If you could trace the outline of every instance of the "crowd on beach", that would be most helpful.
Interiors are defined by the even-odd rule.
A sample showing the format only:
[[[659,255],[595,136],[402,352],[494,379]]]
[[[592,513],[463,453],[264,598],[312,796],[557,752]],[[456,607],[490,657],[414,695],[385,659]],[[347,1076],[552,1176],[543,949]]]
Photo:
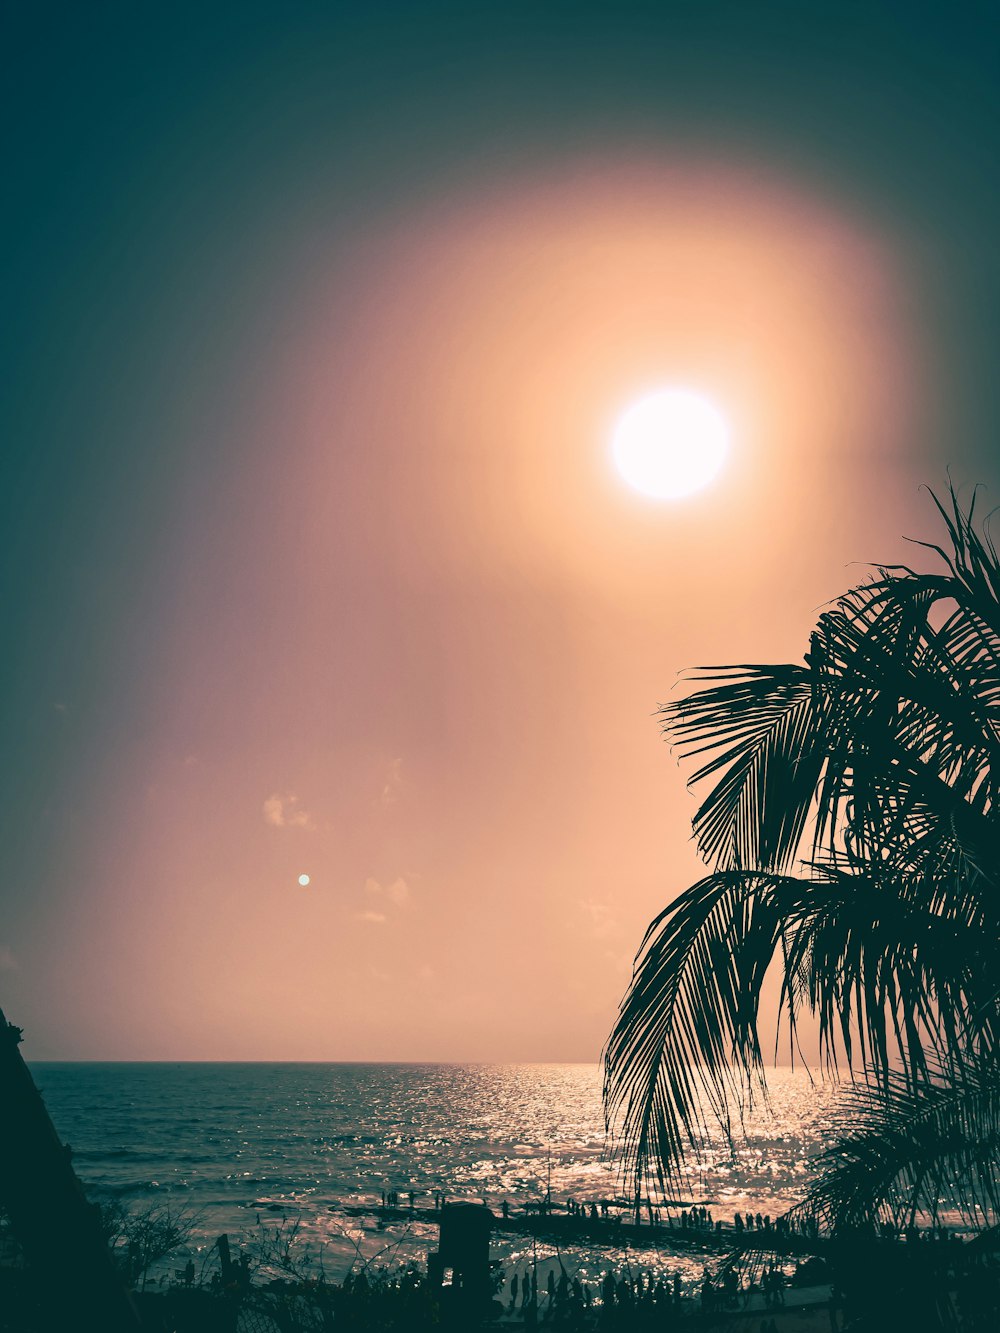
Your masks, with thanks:
[[[584,1223],[607,1222],[613,1224],[630,1220],[637,1224],[644,1220],[650,1225],[689,1232],[710,1233],[734,1232],[738,1235],[750,1232],[782,1237],[795,1235],[813,1239],[820,1233],[816,1219],[808,1216],[782,1215],[774,1219],[760,1212],[736,1212],[731,1223],[715,1218],[709,1206],[696,1204],[679,1208],[646,1200],[627,1207],[622,1200],[579,1200],[569,1196],[563,1203],[546,1196],[538,1200],[528,1200],[522,1205],[523,1213],[550,1216],[556,1211]],[[385,1210],[405,1209],[414,1212],[419,1191],[390,1189],[381,1191],[381,1207]],[[440,1212],[447,1200],[446,1192],[436,1189],[431,1192],[433,1212]],[[505,1197],[500,1204],[500,1217],[506,1221],[514,1214],[509,1201]]]
[[[530,1266],[515,1272],[509,1283],[506,1310],[511,1315],[520,1314],[528,1324],[536,1318],[557,1319],[583,1312],[593,1312],[604,1319],[611,1314],[657,1313],[661,1323],[683,1312],[699,1307],[706,1312],[746,1309],[755,1295],[762,1295],[764,1308],[784,1307],[788,1279],[778,1263],[769,1263],[756,1275],[742,1278],[734,1266],[714,1277],[705,1267],[696,1302],[683,1300],[681,1277],[637,1271],[617,1275],[610,1269],[594,1287],[562,1270],[557,1278],[555,1269],[549,1268],[540,1293],[534,1269]],[[809,1265],[797,1265],[791,1285],[801,1285],[810,1280],[821,1283],[829,1280],[823,1261],[812,1260]]]
[[[601,1324],[614,1316],[617,1323],[623,1317],[646,1313],[657,1315],[657,1322],[662,1325],[679,1312],[681,1305],[681,1286],[679,1274],[670,1278],[644,1273],[617,1276],[609,1270],[596,1288],[574,1276],[571,1280],[564,1268],[558,1276],[550,1267],[540,1293],[535,1270],[529,1266],[522,1273],[516,1272],[510,1280],[507,1314],[520,1316],[525,1324],[551,1320],[579,1324],[593,1314]]]

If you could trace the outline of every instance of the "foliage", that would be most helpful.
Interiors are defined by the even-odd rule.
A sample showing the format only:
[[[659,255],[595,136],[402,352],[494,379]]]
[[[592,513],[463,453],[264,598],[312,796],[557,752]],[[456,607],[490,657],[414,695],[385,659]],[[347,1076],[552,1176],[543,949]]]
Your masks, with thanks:
[[[957,1077],[914,1087],[901,1072],[892,1073],[884,1086],[858,1090],[849,1105],[851,1119],[845,1121],[838,1143],[819,1158],[823,1171],[805,1206],[829,1225],[863,1230],[875,1217],[890,1221],[898,1230],[916,1225],[918,1208],[924,1207],[935,1224],[940,1204],[963,1215],[972,1227],[1000,1214],[997,1173],[1000,1156],[1000,1083],[994,1063],[969,1059]]]
[[[704,791],[692,827],[709,872],[651,923],[605,1054],[605,1097],[609,1126],[620,1136],[626,1169],[635,1178],[677,1182],[687,1150],[707,1134],[706,1111],[731,1133],[745,1106],[767,1093],[758,1020],[763,978],[773,963],[783,975],[780,1005],[792,1042],[804,1014],[816,1015],[823,1065],[858,1077],[862,1126],[827,1161],[833,1175],[820,1183],[814,1202],[831,1224],[935,1204],[944,1183],[963,1191],[986,1218],[997,1215],[1000,1083],[1000,849],[996,816],[1000,745],[1000,563],[989,535],[951,493],[949,506],[934,499],[947,528],[948,545],[930,545],[944,566],[931,573],[885,566],[823,610],[801,665],[710,668],[694,673],[695,692],[661,709],[665,731],[684,756],[699,758],[691,783]]]
[[[442,1323],[438,1294],[416,1263],[394,1266],[365,1265],[339,1283],[328,1282],[322,1274],[306,1277],[297,1271],[308,1261],[294,1253],[301,1240],[287,1232],[289,1268],[298,1274],[276,1279],[264,1286],[247,1287],[240,1295],[240,1329],[272,1329],[276,1326],[287,1333],[296,1333],[331,1328],[369,1333],[413,1333],[437,1328]]]
[[[242,1250],[249,1260],[253,1273],[280,1277],[296,1281],[325,1281],[325,1244],[308,1240],[303,1234],[301,1214],[293,1217],[283,1217],[276,1225],[258,1221],[256,1228],[243,1237]]]
[[[102,1228],[105,1240],[129,1285],[145,1287],[152,1268],[188,1243],[197,1224],[198,1218],[187,1210],[172,1207],[169,1203],[152,1205],[141,1209],[129,1208],[117,1199],[100,1204]]]

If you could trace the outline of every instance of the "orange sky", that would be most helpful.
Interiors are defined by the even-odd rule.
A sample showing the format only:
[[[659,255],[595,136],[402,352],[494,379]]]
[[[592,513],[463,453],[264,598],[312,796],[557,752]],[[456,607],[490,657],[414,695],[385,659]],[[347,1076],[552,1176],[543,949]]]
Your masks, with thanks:
[[[163,627],[145,685],[146,707],[101,766],[78,812],[90,829],[78,898],[49,922],[50,950],[65,961],[47,980],[63,1024],[34,1043],[32,1054],[175,1059],[598,1059],[647,920],[699,872],[688,838],[693,802],[652,715],[685,666],[800,659],[817,607],[862,574],[850,561],[902,559],[901,533],[927,536],[935,524],[915,457],[933,425],[905,262],[863,217],[766,169],[701,162],[588,157],[554,173],[462,186],[328,248],[322,231],[280,258],[288,278],[272,309],[254,311],[274,332],[242,366],[240,408],[219,417],[225,446],[185,479],[156,591]],[[671,382],[709,393],[732,422],[732,459],[718,483],[686,501],[654,503],[628,490],[612,471],[607,450],[615,416],[644,391]]]

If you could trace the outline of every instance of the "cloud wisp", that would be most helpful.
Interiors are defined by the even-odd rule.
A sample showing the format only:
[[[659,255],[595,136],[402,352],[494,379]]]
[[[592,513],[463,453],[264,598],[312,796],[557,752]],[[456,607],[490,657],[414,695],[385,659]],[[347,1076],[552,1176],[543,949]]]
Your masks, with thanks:
[[[394,805],[397,800],[402,781],[402,770],[403,760],[401,756],[390,761],[386,770],[379,798],[380,805],[387,806]]]
[[[374,925],[384,925],[407,908],[411,900],[411,890],[407,880],[400,876],[385,885],[375,878],[370,876],[364,881],[363,892],[365,900],[372,905],[354,912],[354,919]]]
[[[385,901],[398,907],[402,907],[408,904],[411,898],[410,886],[403,877],[398,877],[387,885],[382,885],[376,878],[370,877],[365,881],[364,889],[366,894],[375,897],[380,897]]]
[[[273,793],[263,802],[262,811],[265,821],[273,827],[286,829],[291,828],[310,830],[316,827],[309,813],[299,807],[298,797],[293,793]]]

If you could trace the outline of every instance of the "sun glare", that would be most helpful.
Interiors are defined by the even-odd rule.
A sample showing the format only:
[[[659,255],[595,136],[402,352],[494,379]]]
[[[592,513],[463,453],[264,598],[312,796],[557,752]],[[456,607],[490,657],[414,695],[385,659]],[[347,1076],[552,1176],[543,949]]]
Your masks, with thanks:
[[[655,499],[678,499],[698,491],[714,479],[721,469],[728,451],[729,433],[725,418],[710,401],[696,392],[679,388],[668,388],[653,393],[637,402],[623,415],[615,431],[612,448],[615,463],[622,477],[637,490]]]

